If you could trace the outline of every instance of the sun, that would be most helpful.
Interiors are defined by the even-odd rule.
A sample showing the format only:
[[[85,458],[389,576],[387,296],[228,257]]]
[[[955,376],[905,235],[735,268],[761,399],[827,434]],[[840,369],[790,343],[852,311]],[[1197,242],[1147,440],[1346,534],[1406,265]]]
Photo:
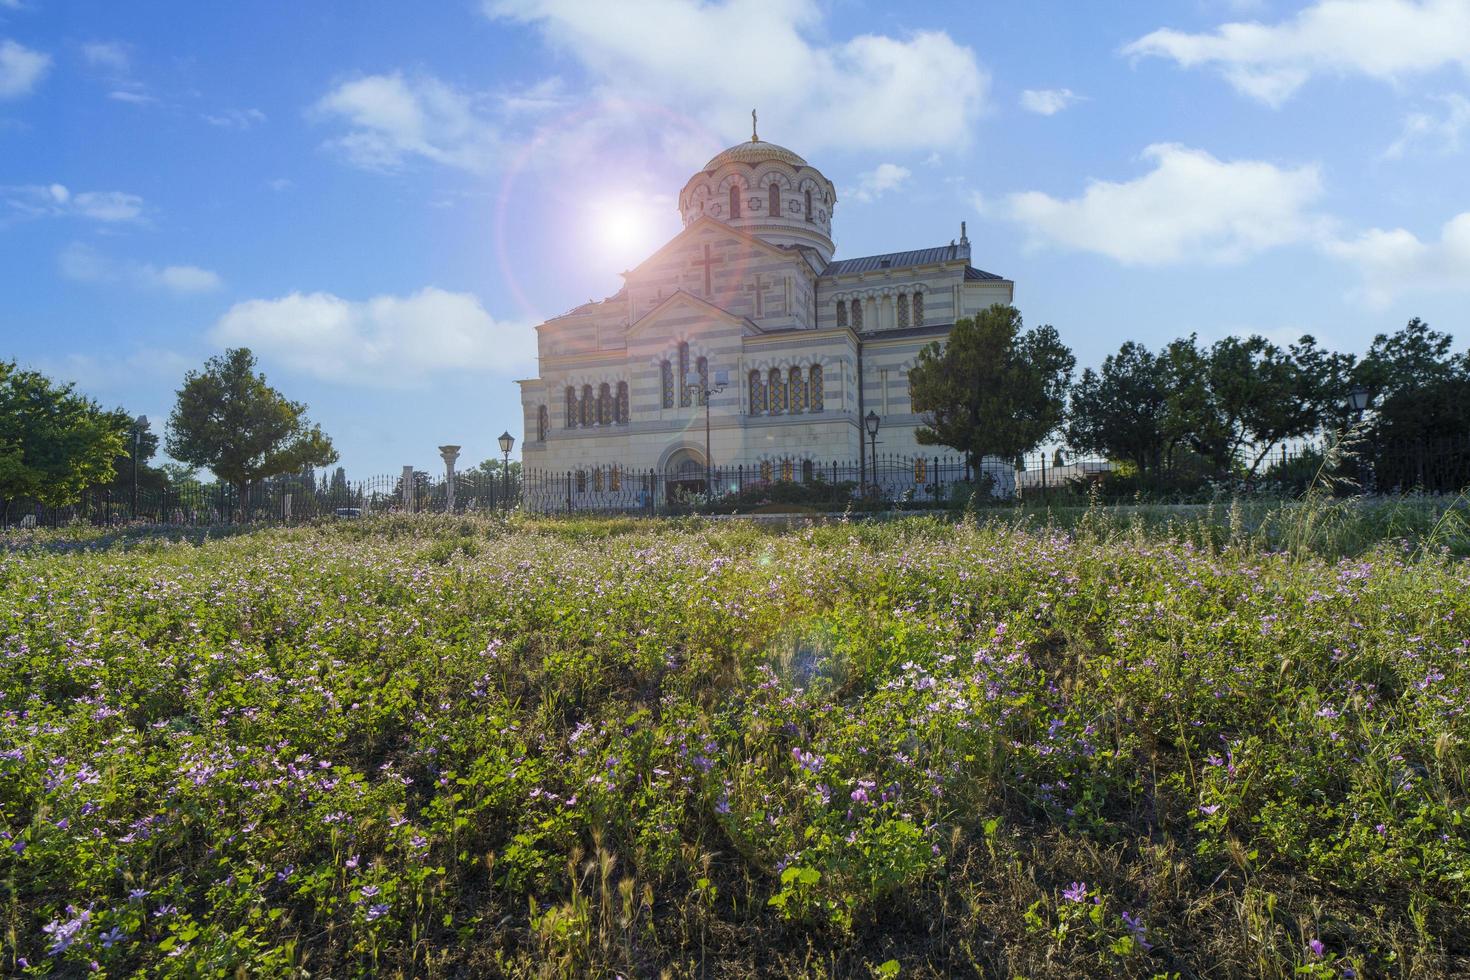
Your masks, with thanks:
[[[591,225],[595,240],[594,244],[607,260],[625,267],[644,257],[652,249],[655,227],[647,204],[630,198],[620,197],[607,200],[595,206]]]

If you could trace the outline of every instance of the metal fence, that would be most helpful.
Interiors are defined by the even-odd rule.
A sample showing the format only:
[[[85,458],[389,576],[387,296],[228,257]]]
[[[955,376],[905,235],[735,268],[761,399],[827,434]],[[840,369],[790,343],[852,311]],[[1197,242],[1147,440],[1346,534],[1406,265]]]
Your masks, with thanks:
[[[955,455],[883,455],[858,462],[773,459],[705,469],[687,466],[675,472],[630,469],[613,464],[558,471],[537,470],[496,474],[475,470],[456,474],[453,481],[417,469],[407,482],[402,475],[320,483],[281,478],[251,487],[243,496],[233,487],[218,484],[132,490],[104,486],[87,491],[76,504],[51,508],[29,500],[0,501],[0,526],[116,525],[132,522],[185,525],[302,521],[392,512],[469,513],[521,509],[536,513],[748,513],[769,510],[840,511],[852,506],[919,509],[961,505],[980,493],[980,499],[1042,501],[1086,496],[1095,486],[1111,497],[1236,493],[1295,496],[1323,472],[1323,446],[1301,444],[1274,448],[1249,472],[1218,474],[1182,467],[1144,475],[1117,461],[1052,453],[1028,455],[1014,463],[987,458],[975,472]],[[1457,493],[1470,486],[1470,439],[1470,435],[1403,444],[1357,443],[1328,469],[1338,492],[1399,493]]]
[[[1331,453],[1323,443],[1300,442],[1274,447],[1260,458],[1221,474],[1212,470],[1197,456],[1143,475],[1127,463],[1064,452],[1031,454],[1018,461],[1015,476],[1016,494],[1023,499],[1047,499],[1059,495],[1085,495],[1094,487],[1124,493],[1255,493],[1265,495],[1295,496],[1317,482],[1340,493],[1403,494],[1407,493],[1456,494],[1470,488],[1470,438],[1470,434],[1438,439],[1383,443],[1362,439]]]
[[[924,508],[948,505],[958,496],[980,490],[1003,500],[1014,495],[1015,469],[1001,460],[985,460],[975,472],[960,456],[881,456],[863,461],[823,461],[786,458],[719,466],[707,472],[702,466],[685,467],[676,472],[632,469],[613,464],[558,471],[534,470],[523,474],[522,505],[533,513],[747,513],[770,509],[842,510],[852,505]]]

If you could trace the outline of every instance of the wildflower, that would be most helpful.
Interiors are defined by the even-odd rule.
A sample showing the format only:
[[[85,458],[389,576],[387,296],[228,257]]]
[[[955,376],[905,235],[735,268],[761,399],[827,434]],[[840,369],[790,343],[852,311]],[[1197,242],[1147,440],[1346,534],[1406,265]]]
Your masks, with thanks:
[[[371,922],[375,921],[388,913],[390,907],[386,904],[375,904],[370,906],[366,913],[366,921]]]
[[[102,943],[104,949],[109,949],[124,939],[126,934],[120,927],[116,926],[112,929],[103,933],[99,937]]]
[[[345,861],[345,867],[349,869],[356,869],[359,865],[359,855],[354,854]]]
[[[1325,951],[1325,946],[1321,940],[1317,938],[1313,938],[1307,945],[1314,958],[1319,959],[1323,958]]]
[[[1199,808],[1200,813],[1207,815],[1212,815],[1220,809],[1220,804],[1213,804],[1209,805],[1201,806]]]
[[[722,792],[715,805],[715,813],[722,815],[730,814],[730,808],[727,794]]]
[[[160,918],[177,913],[177,906],[166,903],[161,905],[154,911],[153,916],[156,918]]]
[[[1146,953],[1153,947],[1146,939],[1146,928],[1140,918],[1125,912],[1121,914],[1123,923],[1129,930],[1138,946]]]
[[[149,893],[147,889],[136,888],[129,891],[128,897],[130,901],[140,901],[148,896]]]
[[[1069,901],[1079,903],[1085,900],[1087,892],[1087,887],[1085,882],[1080,882],[1074,881],[1068,889],[1064,890],[1062,894],[1063,898]]]
[[[373,885],[365,885],[361,890],[361,894],[363,898],[370,898],[375,897],[379,894],[380,890],[379,886]]]
[[[43,927],[43,931],[52,937],[52,943],[48,951],[48,956],[56,956],[71,946],[90,919],[90,910],[84,910],[77,916],[75,908],[68,906],[68,913],[76,916],[63,924],[60,920],[55,920]]]

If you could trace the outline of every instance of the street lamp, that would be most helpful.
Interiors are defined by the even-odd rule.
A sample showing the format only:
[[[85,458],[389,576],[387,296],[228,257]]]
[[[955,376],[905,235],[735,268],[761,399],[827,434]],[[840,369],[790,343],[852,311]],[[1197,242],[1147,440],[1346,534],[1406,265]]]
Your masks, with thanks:
[[[871,449],[870,453],[873,476],[873,484],[876,485],[876,437],[880,424],[880,417],[871,409],[864,418],[864,424],[870,440]]]
[[[501,434],[498,440],[504,459],[504,485],[506,510],[510,509],[509,494],[509,455],[512,450],[515,441],[513,436],[507,431]]]
[[[135,419],[133,428],[134,444],[132,455],[132,482],[130,515],[132,520],[136,521],[137,517],[138,483],[138,460],[140,449],[142,431],[148,427],[148,418],[144,415],[140,415]]]
[[[723,371],[716,372],[714,385],[707,385],[696,371],[688,371],[684,379],[684,385],[687,390],[696,395],[702,400],[705,410],[706,447],[705,462],[705,493],[713,499],[711,444],[710,411],[710,401],[711,395],[723,392],[728,385],[728,373]]]
[[[1367,388],[1361,385],[1356,385],[1347,394],[1349,408],[1354,412],[1360,420],[1370,401],[1370,394]]]
[[[1357,427],[1361,429],[1363,415],[1371,399],[1371,392],[1362,385],[1356,385],[1347,393],[1347,400],[1348,406],[1355,416],[1358,423]],[[1371,455],[1372,446],[1368,446],[1370,453],[1365,461],[1363,493],[1371,494],[1373,483],[1373,463]]]

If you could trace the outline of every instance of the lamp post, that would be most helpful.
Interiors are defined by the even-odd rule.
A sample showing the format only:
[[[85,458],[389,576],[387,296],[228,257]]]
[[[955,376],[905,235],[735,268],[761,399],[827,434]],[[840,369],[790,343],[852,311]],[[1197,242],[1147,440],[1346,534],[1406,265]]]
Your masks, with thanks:
[[[716,382],[712,386],[704,383],[697,372],[691,371],[686,374],[684,381],[685,388],[702,400],[705,410],[705,427],[706,443],[705,466],[705,494],[713,498],[711,442],[710,404],[711,395],[723,392],[728,385],[727,372],[717,372],[715,376]]]
[[[507,431],[501,434],[498,440],[504,459],[504,492],[506,509],[510,510],[509,491],[510,482],[509,477],[509,455],[512,450],[515,441],[513,436]]]
[[[148,425],[148,418],[144,415],[140,415],[135,419],[133,428],[134,444],[132,455],[132,479],[130,513],[130,519],[136,521],[137,517],[138,495],[138,459],[141,443],[141,434]]]
[[[875,411],[870,410],[864,418],[864,425],[870,441],[870,455],[873,477],[872,483],[876,486],[876,437],[881,421]]]
[[[1371,392],[1360,384],[1355,386],[1347,393],[1347,401],[1349,409],[1353,412],[1357,421],[1357,427],[1361,429],[1363,416],[1371,400]],[[1364,468],[1364,493],[1372,494],[1373,478],[1373,461],[1370,453]],[[1369,445],[1370,452],[1373,447]]]

